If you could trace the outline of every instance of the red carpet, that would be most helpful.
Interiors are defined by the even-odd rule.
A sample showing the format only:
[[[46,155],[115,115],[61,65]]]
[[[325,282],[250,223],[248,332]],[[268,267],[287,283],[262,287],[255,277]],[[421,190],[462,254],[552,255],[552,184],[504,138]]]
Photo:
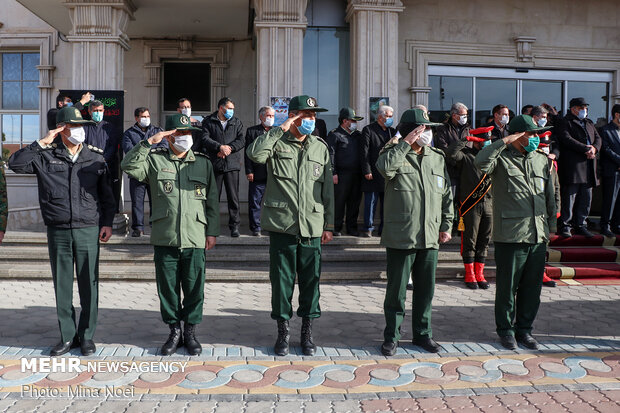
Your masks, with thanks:
[[[566,262],[570,263],[579,262],[616,262],[620,250],[616,247],[550,247],[548,250],[548,262]]]
[[[607,262],[603,263],[597,263],[561,263],[553,265],[547,265],[545,271],[550,278],[557,279],[563,278],[565,279],[576,278],[600,278],[604,277],[615,278],[620,278],[620,264]]]
[[[555,235],[550,237],[550,242],[549,246],[553,247],[557,247],[561,246],[565,247],[574,246],[620,246],[620,236],[616,236],[615,238],[607,238],[600,235],[596,235],[590,239],[580,235],[576,235],[569,238],[566,238]]]

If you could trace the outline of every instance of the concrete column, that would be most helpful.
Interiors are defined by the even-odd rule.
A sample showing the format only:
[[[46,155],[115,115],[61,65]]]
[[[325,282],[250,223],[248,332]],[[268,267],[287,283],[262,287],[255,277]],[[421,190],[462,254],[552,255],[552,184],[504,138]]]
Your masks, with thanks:
[[[303,39],[307,21],[305,15],[308,0],[253,0],[253,5],[257,15],[254,24],[257,47],[257,83],[256,100],[257,108],[269,104],[270,96],[294,96],[302,93],[303,79]]]
[[[77,89],[99,89],[118,90],[123,89],[123,70],[124,52],[129,49],[129,38],[125,33],[129,20],[133,18],[135,7],[130,0],[66,0],[64,4],[69,10],[73,27],[67,39],[73,46],[73,60],[72,67],[73,79],[72,88]]]
[[[369,103],[369,97],[386,96],[390,98],[390,104],[395,110],[395,116],[398,112],[398,14],[404,10],[401,0],[349,0],[347,8],[346,20],[350,23],[351,65],[351,75],[350,86],[351,96],[350,103],[359,115],[368,119]]]

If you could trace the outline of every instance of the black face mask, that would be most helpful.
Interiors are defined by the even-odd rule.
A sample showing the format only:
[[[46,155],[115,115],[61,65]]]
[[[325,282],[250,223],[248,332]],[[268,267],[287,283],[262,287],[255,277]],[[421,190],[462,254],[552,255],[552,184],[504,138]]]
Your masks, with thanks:
[[[403,139],[405,137],[418,126],[418,124],[412,123],[404,123],[402,122],[398,124],[397,129]]]

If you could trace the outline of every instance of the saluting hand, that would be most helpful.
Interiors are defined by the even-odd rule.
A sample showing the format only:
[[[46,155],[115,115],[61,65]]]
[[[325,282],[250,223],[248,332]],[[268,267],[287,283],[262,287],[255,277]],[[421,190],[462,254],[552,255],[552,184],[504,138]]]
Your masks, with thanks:
[[[40,143],[44,145],[48,145],[52,143],[55,138],[57,134],[65,130],[66,126],[62,126],[55,129],[49,130],[45,137],[40,140]]]
[[[168,139],[169,141],[169,136],[176,132],[176,129],[169,131],[161,131],[152,136],[147,140],[151,145],[160,143],[164,138]]]
[[[290,128],[293,123],[294,122],[298,119],[299,119],[301,115],[299,114],[288,118],[287,119],[287,120],[280,125],[280,128],[285,132],[289,131]]]
[[[407,135],[404,139],[404,141],[411,145],[416,141],[418,140],[419,136],[423,133],[425,129],[425,125],[420,125],[417,127],[408,134]]]
[[[504,137],[503,140],[506,145],[510,144],[515,141],[519,139],[526,134],[524,133],[526,132],[520,132]]]
[[[452,238],[451,234],[448,232],[440,232],[439,235],[439,242],[443,244],[444,243],[449,242]]]
[[[216,237],[212,236],[207,236],[206,239],[206,244],[205,249],[208,250],[212,249],[215,246],[216,242]]]

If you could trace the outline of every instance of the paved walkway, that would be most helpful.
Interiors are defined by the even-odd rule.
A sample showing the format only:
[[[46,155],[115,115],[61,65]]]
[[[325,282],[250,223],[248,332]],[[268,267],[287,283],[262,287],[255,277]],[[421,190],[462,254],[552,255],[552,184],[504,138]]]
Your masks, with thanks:
[[[203,322],[197,334],[205,349],[200,357],[190,357],[182,350],[174,357],[160,357],[156,351],[167,336],[167,327],[160,321],[155,283],[103,282],[100,286],[100,314],[96,338],[98,353],[81,361],[83,371],[60,373],[21,371],[21,358],[44,357],[59,338],[51,282],[0,281],[0,411],[188,412],[192,411],[241,412],[303,411],[310,412],[447,410],[452,411],[620,411],[620,286],[567,286],[543,289],[542,302],[534,333],[542,344],[541,351],[506,351],[496,343],[493,318],[494,289],[470,291],[457,281],[437,284],[433,313],[434,336],[442,346],[439,354],[430,354],[410,344],[411,333],[406,319],[401,349],[394,358],[384,358],[379,352],[384,324],[382,310],[385,283],[347,284],[326,284],[321,287],[323,316],[315,323],[315,341],[319,346],[316,357],[302,357],[298,347],[300,319],[292,319],[292,353],[286,357],[275,357],[271,348],[275,339],[275,322],[269,318],[270,292],[267,284],[207,284]],[[138,370],[145,363],[160,366],[160,372]],[[127,365],[130,371],[112,371]]]

